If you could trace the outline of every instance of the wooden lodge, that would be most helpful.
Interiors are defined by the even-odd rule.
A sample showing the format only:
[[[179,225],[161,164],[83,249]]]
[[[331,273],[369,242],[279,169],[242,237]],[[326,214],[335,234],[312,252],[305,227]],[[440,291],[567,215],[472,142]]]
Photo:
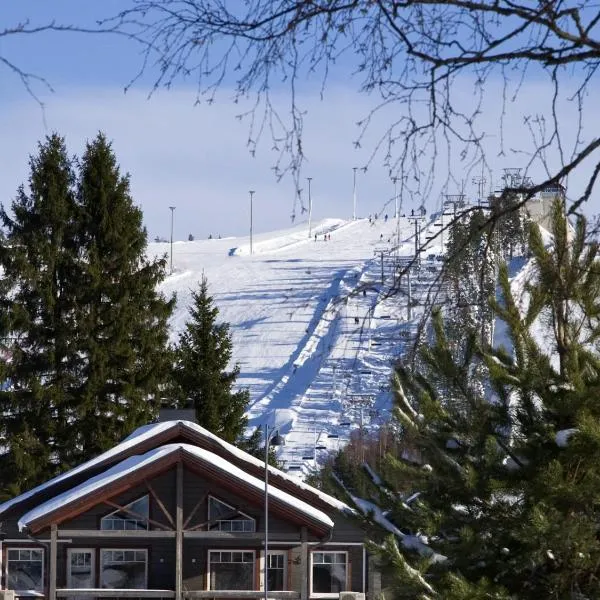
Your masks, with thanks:
[[[210,598],[263,599],[266,561],[268,598],[282,600],[335,599],[349,600],[379,593],[378,573],[369,567],[362,531],[353,521],[350,509],[340,501],[275,468],[269,467],[268,554],[265,561],[264,463],[229,444],[190,421],[174,420],[142,427],[114,448],[34,489],[0,505],[1,534],[1,596],[78,599],[103,598]]]

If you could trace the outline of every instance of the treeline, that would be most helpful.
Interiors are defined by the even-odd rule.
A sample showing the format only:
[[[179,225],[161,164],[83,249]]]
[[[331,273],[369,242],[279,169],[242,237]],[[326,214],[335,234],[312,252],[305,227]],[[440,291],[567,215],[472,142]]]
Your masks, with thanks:
[[[600,261],[598,242],[581,216],[572,227],[565,217],[564,202],[558,200],[553,208],[551,237],[545,238],[534,223],[523,227],[527,265],[518,286],[511,285],[510,260],[518,252],[506,244],[499,250],[509,262],[493,258],[491,266],[495,278],[479,277],[484,289],[477,288],[478,262],[469,261],[455,272],[476,311],[458,327],[458,312],[451,306],[435,311],[430,339],[414,364],[397,364],[394,375],[395,402],[393,418],[378,435],[356,437],[329,468],[323,485],[364,508],[366,499],[375,509],[365,516],[384,574],[386,598],[463,600],[547,598],[589,600],[600,597]],[[462,237],[465,255],[484,257],[484,248],[501,237],[497,230],[486,229],[476,213],[472,222],[464,220],[454,242],[469,228],[478,235]],[[495,336],[482,335],[481,324],[486,317],[495,323]],[[507,229],[520,226],[514,219]]]
[[[86,144],[82,157],[69,156],[64,138],[54,133],[38,146],[37,153],[29,158],[29,181],[19,187],[9,209],[1,206],[0,261],[0,332],[2,356],[0,363],[0,492],[5,496],[16,494],[113,446],[137,427],[155,419],[160,405],[195,407],[200,423],[233,443],[243,443],[248,391],[232,391],[239,370],[226,371],[231,355],[231,341],[227,324],[217,324],[217,314],[204,279],[195,293],[189,323],[174,348],[169,345],[168,322],[177,301],[156,291],[166,276],[166,257],[147,257],[147,235],[141,211],[131,196],[129,176],[121,172],[111,145],[102,133]]]

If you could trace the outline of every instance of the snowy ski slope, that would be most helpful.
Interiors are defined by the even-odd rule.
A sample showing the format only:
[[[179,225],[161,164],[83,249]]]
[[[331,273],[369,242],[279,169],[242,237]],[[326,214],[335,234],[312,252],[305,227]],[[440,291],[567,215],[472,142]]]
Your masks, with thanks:
[[[390,367],[414,334],[418,317],[418,307],[412,309],[409,320],[406,291],[388,300],[383,299],[393,279],[393,256],[407,259],[414,254],[414,223],[402,217],[370,223],[368,219],[349,221],[327,219],[314,224],[310,239],[306,223],[281,231],[254,236],[252,255],[248,238],[230,238],[173,243],[173,272],[160,287],[165,294],[177,293],[178,303],[171,323],[173,340],[187,321],[191,294],[204,272],[222,319],[230,323],[234,347],[233,360],[241,365],[239,385],[250,388],[251,400],[248,416],[252,428],[265,423],[279,425],[287,443],[279,451],[285,469],[304,475],[330,452],[345,442],[354,428],[373,425],[385,418],[390,407]],[[414,277],[411,289],[414,300],[434,275],[440,263],[425,259],[429,253],[438,254],[442,249],[438,244],[424,253],[421,281]],[[169,244],[154,243],[149,246],[150,254],[169,253]],[[425,223],[421,238],[437,231],[435,223]]]

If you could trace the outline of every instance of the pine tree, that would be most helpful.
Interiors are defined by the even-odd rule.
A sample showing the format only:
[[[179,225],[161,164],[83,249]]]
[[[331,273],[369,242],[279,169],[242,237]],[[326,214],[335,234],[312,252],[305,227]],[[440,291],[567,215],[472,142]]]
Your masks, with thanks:
[[[76,323],[78,310],[73,283],[77,258],[76,237],[77,210],[74,195],[75,174],[63,138],[54,134],[38,145],[38,155],[30,157],[29,186],[21,186],[11,206],[12,215],[2,206],[0,216],[6,232],[0,242],[0,264],[3,270],[2,303],[10,323],[6,346],[10,358],[7,365],[8,388],[0,391],[0,407],[3,417],[3,444],[8,450],[0,459],[1,484],[13,493],[29,487],[47,478],[62,467],[61,447],[73,420],[74,397],[81,361],[77,345]]]
[[[240,370],[238,365],[227,371],[232,354],[232,344],[228,323],[217,323],[218,309],[209,293],[207,280],[204,276],[197,290],[192,292],[193,303],[189,310],[190,318],[179,338],[175,351],[175,361],[173,371],[176,398],[180,405],[192,404],[196,411],[198,423],[225,440],[234,443],[241,441],[248,420],[244,414],[249,401],[249,390],[232,391]]]
[[[600,266],[598,242],[588,240],[585,219],[578,219],[574,232],[568,225],[561,202],[554,207],[551,248],[546,248],[538,228],[532,225],[528,245],[533,256],[528,267],[529,278],[524,297],[514,297],[506,267],[500,268],[500,297],[490,301],[497,318],[506,324],[506,347],[492,347],[482,342],[477,330],[465,331],[465,343],[457,347],[449,343],[442,313],[435,314],[433,344],[424,347],[419,372],[398,366],[395,416],[401,436],[409,436],[417,452],[389,457],[381,469],[382,484],[372,485],[369,492],[391,522],[412,533],[398,543],[390,538],[378,550],[391,577],[392,594],[397,598],[491,599],[591,599],[600,597],[600,504],[600,406],[597,401],[600,388]],[[398,501],[398,491],[413,485]]]
[[[79,252],[80,282],[78,301],[81,313],[80,328],[81,348],[85,361],[78,390],[77,423],[70,445],[73,464],[94,455],[112,446],[135,428],[152,420],[160,403],[160,388],[168,377],[171,361],[168,345],[168,320],[173,310],[175,299],[166,300],[156,289],[166,275],[166,259],[146,259],[147,233],[142,223],[142,211],[133,202],[130,191],[129,177],[121,174],[111,145],[102,133],[88,144],[81,162],[77,198],[80,214],[78,248]]]

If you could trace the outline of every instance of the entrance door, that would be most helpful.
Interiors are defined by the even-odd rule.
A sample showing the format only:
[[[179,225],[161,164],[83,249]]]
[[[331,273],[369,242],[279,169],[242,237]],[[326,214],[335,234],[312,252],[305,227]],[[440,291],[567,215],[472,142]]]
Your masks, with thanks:
[[[96,587],[95,576],[95,553],[94,549],[68,549],[68,559],[67,582],[68,588],[75,589],[87,589]]]

